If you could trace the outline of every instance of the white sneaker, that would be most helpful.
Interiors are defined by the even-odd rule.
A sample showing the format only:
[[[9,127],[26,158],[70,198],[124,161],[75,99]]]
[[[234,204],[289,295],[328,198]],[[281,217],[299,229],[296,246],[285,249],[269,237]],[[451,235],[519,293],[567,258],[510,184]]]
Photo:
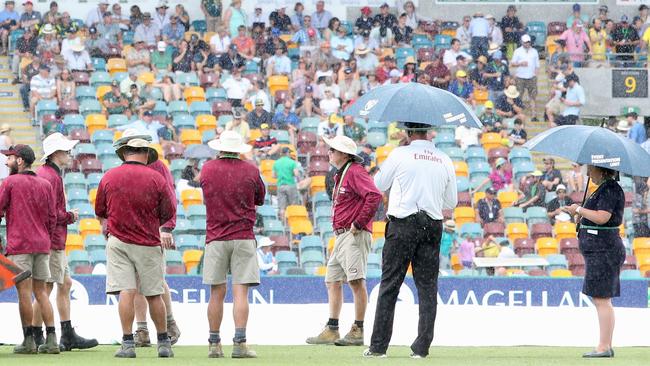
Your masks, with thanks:
[[[381,353],[371,352],[369,348],[363,352],[363,357],[368,358],[387,358],[387,356],[385,353]]]
[[[410,358],[415,359],[422,359],[426,357],[415,353],[411,353],[410,356]]]

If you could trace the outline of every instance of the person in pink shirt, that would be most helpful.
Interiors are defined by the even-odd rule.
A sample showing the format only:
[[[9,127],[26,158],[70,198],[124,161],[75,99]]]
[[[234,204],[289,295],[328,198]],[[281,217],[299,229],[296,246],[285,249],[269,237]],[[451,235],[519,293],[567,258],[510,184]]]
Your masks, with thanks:
[[[477,191],[482,189],[485,185],[491,182],[491,188],[497,191],[506,190],[511,188],[512,182],[512,171],[507,166],[507,160],[503,158],[498,158],[495,162],[494,168],[487,178],[476,188]]]
[[[585,60],[585,54],[591,54],[591,43],[587,34],[584,30],[583,24],[581,20],[575,19],[572,27],[563,32],[559,39],[565,40],[566,44],[566,48],[571,60],[574,62],[574,66],[580,66]]]
[[[459,254],[460,260],[462,264],[465,268],[471,268],[473,263],[473,259],[475,255],[475,241],[471,237],[469,233],[463,233],[463,240],[459,248]]]

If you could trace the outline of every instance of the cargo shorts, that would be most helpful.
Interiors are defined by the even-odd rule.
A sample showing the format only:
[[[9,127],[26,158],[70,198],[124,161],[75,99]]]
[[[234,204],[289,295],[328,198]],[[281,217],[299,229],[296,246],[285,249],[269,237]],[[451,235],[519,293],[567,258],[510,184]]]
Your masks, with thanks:
[[[259,265],[257,259],[256,240],[250,240],[242,240],[212,241],[206,245],[204,256],[203,273],[203,283],[209,285],[218,285],[226,283],[228,273],[232,274],[232,285],[242,285],[257,286],[260,282],[260,274]]]
[[[370,252],[372,238],[370,233],[365,230],[353,235],[350,230],[336,236],[334,248],[327,265],[325,282],[336,282],[343,281],[347,282],[359,279],[366,279],[368,256]]]
[[[33,280],[47,281],[50,277],[49,258],[49,254],[18,254],[16,255],[10,255],[6,257],[14,262],[20,269],[31,271]]]
[[[65,250],[51,250],[50,253],[49,262],[50,276],[47,282],[52,283],[63,284],[66,275],[69,276],[69,269],[66,255]]]
[[[164,285],[165,261],[163,248],[160,246],[145,246],[132,244],[123,242],[114,236],[110,236],[106,244],[107,260],[106,289],[106,293],[111,294],[115,294],[125,290],[136,290],[144,296],[156,296],[164,293]]]

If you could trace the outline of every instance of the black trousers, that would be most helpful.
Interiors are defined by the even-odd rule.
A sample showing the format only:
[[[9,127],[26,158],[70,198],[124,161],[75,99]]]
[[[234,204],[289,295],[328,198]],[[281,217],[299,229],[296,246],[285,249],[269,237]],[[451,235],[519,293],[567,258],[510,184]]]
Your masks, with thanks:
[[[410,349],[415,353],[422,356],[428,355],[430,346],[433,339],[437,305],[437,285],[439,266],[439,254],[442,231],[442,221],[432,219],[422,211],[403,219],[390,219],[386,228],[386,238],[382,256],[382,274],[370,348],[371,352],[386,353],[392,335],[395,307],[400,288],[403,282],[410,263],[412,265],[413,275],[419,298],[419,313],[418,336],[412,344]]]

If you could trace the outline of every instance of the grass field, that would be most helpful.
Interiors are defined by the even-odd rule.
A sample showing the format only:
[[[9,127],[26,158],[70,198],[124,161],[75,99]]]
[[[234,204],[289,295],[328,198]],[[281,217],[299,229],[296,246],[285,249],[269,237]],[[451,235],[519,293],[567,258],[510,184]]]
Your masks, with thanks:
[[[253,348],[258,352],[259,358],[255,360],[207,359],[207,347],[193,346],[174,347],[175,358],[159,360],[156,356],[155,348],[138,349],[138,358],[134,360],[121,360],[113,358],[113,353],[118,346],[102,346],[91,350],[68,352],[61,355],[12,355],[12,347],[2,346],[0,350],[0,366],[30,366],[34,365],[63,366],[117,365],[121,364],[136,365],[181,365],[185,366],[206,365],[287,365],[291,366],[308,365],[329,365],[333,366],[352,365],[410,365],[418,363],[436,365],[498,365],[502,366],[561,365],[590,365],[603,363],[609,365],[650,365],[650,348],[616,348],[616,358],[607,360],[581,359],[581,353],[588,350],[579,348],[541,347],[433,347],[428,359],[414,360],[409,358],[410,350],[406,347],[390,347],[387,359],[365,359],[361,357],[362,347],[349,348],[322,346],[259,346]],[[224,352],[229,356],[231,348],[226,345]]]

